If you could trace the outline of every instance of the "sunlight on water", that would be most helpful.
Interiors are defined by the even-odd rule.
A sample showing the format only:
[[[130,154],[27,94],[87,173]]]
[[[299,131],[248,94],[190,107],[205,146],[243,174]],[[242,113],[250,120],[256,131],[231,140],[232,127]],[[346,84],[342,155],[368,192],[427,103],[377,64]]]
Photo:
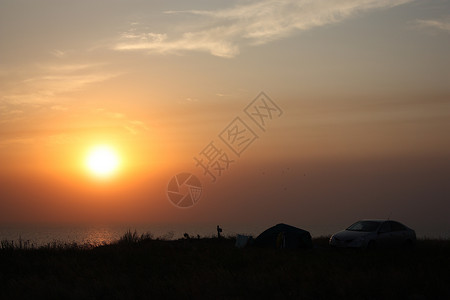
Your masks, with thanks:
[[[39,226],[25,225],[4,225],[0,226],[0,240],[19,241],[27,241],[35,246],[40,246],[55,242],[63,244],[67,243],[88,244],[96,246],[110,243],[116,241],[129,230],[134,231],[136,230],[138,234],[149,233],[155,238],[174,239],[182,238],[184,233],[188,233],[192,237],[199,235],[202,237],[216,236],[216,225],[168,225],[164,224],[138,225],[127,225],[95,225],[85,226],[77,225],[73,226],[65,225],[43,225]],[[265,229],[257,226],[223,226],[223,235],[236,235],[237,233],[253,235],[255,236]]]

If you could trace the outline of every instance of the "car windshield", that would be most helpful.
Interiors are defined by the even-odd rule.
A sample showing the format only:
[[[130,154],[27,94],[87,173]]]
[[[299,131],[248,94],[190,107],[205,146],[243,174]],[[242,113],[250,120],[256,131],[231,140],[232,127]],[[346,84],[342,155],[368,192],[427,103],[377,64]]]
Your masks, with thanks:
[[[380,223],[381,222],[373,221],[360,221],[355,223],[346,229],[347,230],[352,231],[371,232],[376,231]]]

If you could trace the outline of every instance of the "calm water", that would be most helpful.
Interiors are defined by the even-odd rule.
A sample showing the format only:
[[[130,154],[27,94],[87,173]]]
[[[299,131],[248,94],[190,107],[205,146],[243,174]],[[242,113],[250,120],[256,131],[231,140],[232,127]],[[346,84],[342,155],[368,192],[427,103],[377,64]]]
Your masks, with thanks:
[[[192,224],[188,225],[160,224],[132,225],[128,224],[112,225],[28,225],[0,225],[0,240],[26,241],[37,246],[46,245],[53,242],[64,243],[70,243],[75,242],[79,244],[84,244],[99,245],[112,242],[117,240],[125,233],[129,230],[134,231],[136,230],[138,234],[151,233],[154,238],[161,237],[167,239],[177,239],[183,237],[185,232],[194,237],[198,235],[202,237],[217,236],[216,225],[196,225]],[[222,234],[227,235],[244,234],[256,236],[265,229],[257,226],[221,226],[223,230]]]
[[[112,242],[119,239],[127,230],[135,231],[139,234],[146,233],[151,233],[155,238],[160,237],[167,239],[177,239],[183,237],[184,232],[195,237],[199,235],[202,237],[217,236],[216,224],[144,224],[134,225],[130,224],[100,225],[16,225],[0,225],[0,240],[27,241],[35,246],[46,245],[53,242],[64,243],[72,243],[98,245]],[[254,225],[233,225],[221,224],[224,235],[248,234],[255,237],[269,227],[276,224]],[[450,231],[446,230],[439,232],[418,228],[416,231],[418,237],[445,238],[450,239]],[[313,229],[309,228],[302,228],[309,231],[313,237],[330,234],[344,228],[337,227],[318,227]]]

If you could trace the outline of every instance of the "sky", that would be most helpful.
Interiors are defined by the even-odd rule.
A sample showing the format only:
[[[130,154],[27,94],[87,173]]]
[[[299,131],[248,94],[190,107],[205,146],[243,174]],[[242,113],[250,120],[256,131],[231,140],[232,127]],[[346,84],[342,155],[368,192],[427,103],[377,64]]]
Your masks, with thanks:
[[[89,1],[39,0],[0,0],[0,223],[42,223],[105,222],[258,224],[271,225],[282,222],[305,228],[343,229],[358,219],[389,217],[403,222],[421,234],[450,236],[450,186],[450,55],[450,1],[376,0],[313,1],[305,0],[180,1],[108,0]],[[171,178],[182,173],[192,174],[202,192],[188,208],[171,201]],[[107,145],[118,158],[118,168],[106,178],[99,178],[86,167],[86,161],[97,145]],[[179,194],[189,194],[194,191],[180,182]],[[205,165],[213,149],[219,154]]]

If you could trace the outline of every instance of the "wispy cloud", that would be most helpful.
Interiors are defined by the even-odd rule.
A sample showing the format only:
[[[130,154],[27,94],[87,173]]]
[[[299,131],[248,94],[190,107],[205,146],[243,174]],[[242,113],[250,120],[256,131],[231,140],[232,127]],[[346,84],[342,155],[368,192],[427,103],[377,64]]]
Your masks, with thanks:
[[[68,53],[57,49],[53,50],[49,53],[58,58],[62,58],[66,56],[67,54]]]
[[[315,0],[281,0],[277,1],[267,0],[263,1],[251,1],[244,5],[240,5],[225,9],[211,11],[207,10],[173,11],[167,11],[166,14],[190,14],[198,17],[195,24],[181,24],[174,28],[195,28],[190,31],[175,30],[170,32],[157,33],[153,32],[140,32],[136,27],[132,27],[129,31],[122,34],[119,41],[114,46],[114,50],[141,50],[153,53],[177,53],[181,51],[196,51],[207,52],[216,56],[230,58],[238,55],[242,46],[265,44],[279,39],[288,37],[298,32],[309,30],[313,28],[341,22],[360,13],[376,9],[388,8],[407,3],[414,0],[347,0],[337,1]]]
[[[3,95],[0,101],[13,104],[44,104],[52,103],[55,97],[63,94],[82,90],[86,88],[91,84],[102,82],[110,79],[119,75],[118,73],[114,73],[102,71],[98,64],[53,64],[51,65],[41,65],[36,69],[27,71],[27,74],[34,74],[22,79],[19,79],[9,86],[3,87]]]
[[[142,132],[148,131],[149,129],[145,124],[144,122],[136,120],[128,120],[126,124],[122,127],[126,130],[131,134],[133,135],[137,135]]]
[[[35,139],[31,138],[11,138],[9,139],[0,139],[0,149],[6,147],[17,144],[22,145],[28,145],[33,143]]]
[[[114,73],[104,70],[104,65],[83,63],[83,64],[54,63],[50,64],[39,64],[31,66],[25,70],[6,70],[0,83],[0,124],[3,130],[7,131],[14,126],[23,126],[23,122],[27,120],[41,120],[36,124],[41,124],[45,115],[63,114],[74,108],[70,100],[73,92],[80,91],[87,89],[90,85],[108,80],[120,74]]]
[[[122,113],[114,112],[104,108],[97,108],[90,112],[95,115],[97,116],[95,117],[106,118],[113,121],[112,125],[126,130],[129,133],[133,135],[137,135],[141,133],[150,130],[143,121],[131,119],[126,115]]]
[[[0,123],[4,128],[4,124],[5,124],[17,121],[24,119],[24,115],[25,115],[27,110],[26,109],[23,105],[19,105],[11,104],[4,102],[0,102]]]
[[[69,108],[61,105],[54,105],[49,108],[55,111],[67,111],[68,109]]]
[[[415,24],[420,28],[431,29],[439,30],[440,31],[444,31],[448,33],[450,33],[450,16],[448,17],[443,19],[439,19],[433,20],[432,19],[426,20],[416,20]]]

